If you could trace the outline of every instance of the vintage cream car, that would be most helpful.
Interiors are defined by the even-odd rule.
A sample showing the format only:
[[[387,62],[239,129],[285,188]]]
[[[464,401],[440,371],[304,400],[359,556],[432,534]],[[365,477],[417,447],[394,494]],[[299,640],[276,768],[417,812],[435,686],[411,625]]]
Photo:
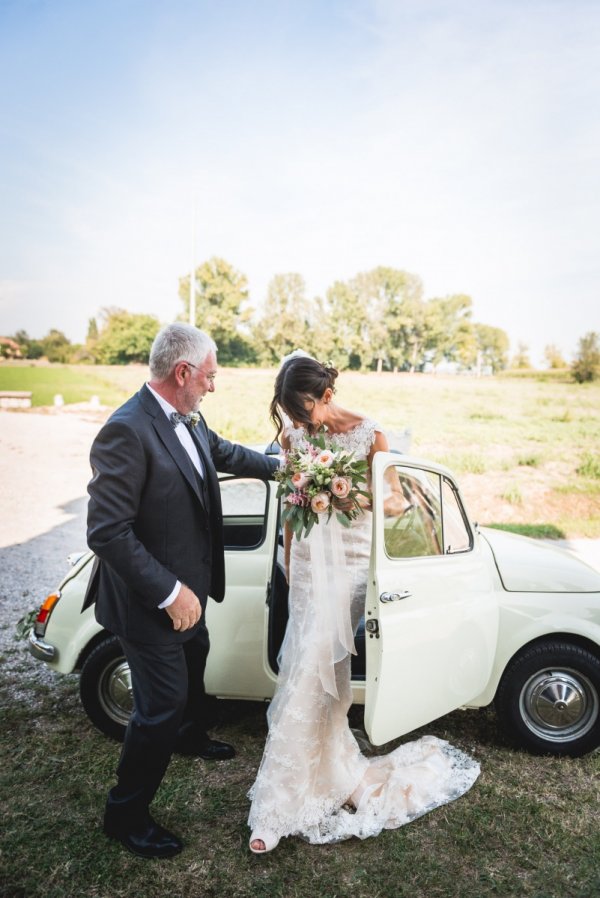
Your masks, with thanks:
[[[499,726],[512,743],[537,753],[581,755],[600,746],[600,573],[566,552],[525,538],[477,526],[469,520],[454,475],[441,465],[392,453],[378,453],[374,459],[372,555],[364,619],[357,635],[358,656],[352,659],[354,700],[365,703],[365,728],[373,744],[380,745],[461,707],[480,707],[495,703]],[[287,585],[281,568],[280,519],[275,483],[224,476],[221,481],[226,539],[227,594],[223,604],[209,603],[208,618],[212,644],[206,675],[207,691],[222,698],[269,700],[277,679],[277,657],[287,621]],[[132,706],[129,671],[117,639],[97,625],[92,609],[79,613],[91,568],[92,553],[80,555],[56,592],[45,598],[29,640],[31,654],[61,673],[79,672],[82,703],[93,723],[110,736],[121,738]],[[383,500],[390,478],[398,476],[411,508],[400,517],[385,516]]]

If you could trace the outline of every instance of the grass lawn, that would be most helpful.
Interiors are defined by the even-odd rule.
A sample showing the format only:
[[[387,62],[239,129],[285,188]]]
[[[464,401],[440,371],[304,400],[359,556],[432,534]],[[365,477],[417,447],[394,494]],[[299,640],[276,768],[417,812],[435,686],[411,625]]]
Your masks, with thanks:
[[[99,822],[107,788],[112,784],[119,748],[92,728],[79,703],[75,678],[56,677],[53,687],[29,684],[15,697],[0,696],[5,709],[0,741],[4,762],[0,774],[3,799],[0,893],[4,898],[264,898],[478,898],[495,895],[519,898],[587,898],[600,894],[600,827],[598,817],[600,794],[600,755],[577,760],[538,758],[510,750],[498,739],[493,711],[455,712],[426,729],[477,756],[483,774],[468,795],[402,828],[365,841],[353,840],[330,846],[311,846],[295,838],[284,840],[273,854],[257,858],[247,850],[247,792],[255,774],[267,731],[262,705],[231,704],[218,735],[239,747],[234,761],[211,763],[175,756],[154,804],[156,817],[184,837],[187,849],[177,858],[161,862],[138,860],[101,835]],[[361,726],[362,709],[352,708],[352,725]]]
[[[529,528],[529,535],[564,537],[600,537],[600,383],[577,385],[563,376],[482,378],[421,375],[367,374],[345,372],[339,377],[338,402],[376,418],[389,435],[392,445],[402,445],[404,429],[411,430],[411,453],[446,464],[457,474],[471,515],[478,523]],[[148,374],[144,366],[47,366],[4,363],[0,365],[0,389],[31,389],[35,406],[52,405],[54,394],[60,392],[67,403],[88,401],[95,394],[107,409],[117,406],[141,385]],[[221,369],[217,379],[217,393],[206,398],[202,409],[212,427],[232,440],[263,444],[273,432],[267,416],[275,371],[254,369]]]
[[[113,366],[88,366],[16,364],[2,363],[0,367],[0,391],[13,390],[32,392],[32,407],[40,407],[53,406],[55,395],[61,395],[66,404],[88,402],[94,396],[98,396],[101,404],[114,407],[122,402],[145,376],[147,369],[143,366],[132,366],[118,369],[115,377]],[[131,391],[126,387],[131,382]]]

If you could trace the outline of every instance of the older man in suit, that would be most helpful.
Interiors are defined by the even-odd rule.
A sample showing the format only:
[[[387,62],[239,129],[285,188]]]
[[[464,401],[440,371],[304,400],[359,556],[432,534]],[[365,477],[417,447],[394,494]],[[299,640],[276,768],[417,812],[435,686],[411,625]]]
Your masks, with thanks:
[[[109,793],[104,818],[104,831],[141,857],[169,857],[181,852],[181,840],[154,821],[148,810],[175,749],[216,759],[234,756],[233,747],[209,738],[206,731],[203,678],[209,644],[205,613],[208,595],[220,602],[224,594],[224,560],[221,501],[216,471],[268,479],[277,466],[277,460],[226,441],[208,428],[197,407],[206,394],[215,391],[216,346],[209,336],[189,325],[173,324],[163,328],[154,341],[150,356],[150,381],[112,415],[97,435],[91,450],[93,477],[89,485],[88,544],[99,560],[96,596],[96,618],[105,628],[119,636],[131,671],[134,705],[117,771],[118,783]]]

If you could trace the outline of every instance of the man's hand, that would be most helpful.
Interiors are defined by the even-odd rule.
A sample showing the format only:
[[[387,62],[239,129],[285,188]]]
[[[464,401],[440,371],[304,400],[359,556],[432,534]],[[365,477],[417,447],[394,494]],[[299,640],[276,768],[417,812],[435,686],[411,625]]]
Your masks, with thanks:
[[[190,588],[182,584],[176,599],[168,606],[165,609],[173,621],[173,626],[176,631],[184,631],[189,629],[196,625],[200,619],[202,614],[202,609],[199,601],[197,597]]]

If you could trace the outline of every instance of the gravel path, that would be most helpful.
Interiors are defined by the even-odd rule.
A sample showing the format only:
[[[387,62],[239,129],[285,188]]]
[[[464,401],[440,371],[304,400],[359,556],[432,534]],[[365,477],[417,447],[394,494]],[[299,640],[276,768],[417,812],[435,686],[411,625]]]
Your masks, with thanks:
[[[0,503],[3,512],[0,516],[0,653],[3,680],[11,686],[11,695],[15,694],[21,679],[51,681],[56,675],[43,664],[32,660],[24,642],[15,640],[14,628],[19,618],[40,604],[46,594],[54,589],[68,568],[66,558],[69,553],[86,548],[85,525],[87,501],[86,485],[90,478],[89,448],[105,414],[98,416],[98,420],[69,412],[44,414],[0,412]]]

